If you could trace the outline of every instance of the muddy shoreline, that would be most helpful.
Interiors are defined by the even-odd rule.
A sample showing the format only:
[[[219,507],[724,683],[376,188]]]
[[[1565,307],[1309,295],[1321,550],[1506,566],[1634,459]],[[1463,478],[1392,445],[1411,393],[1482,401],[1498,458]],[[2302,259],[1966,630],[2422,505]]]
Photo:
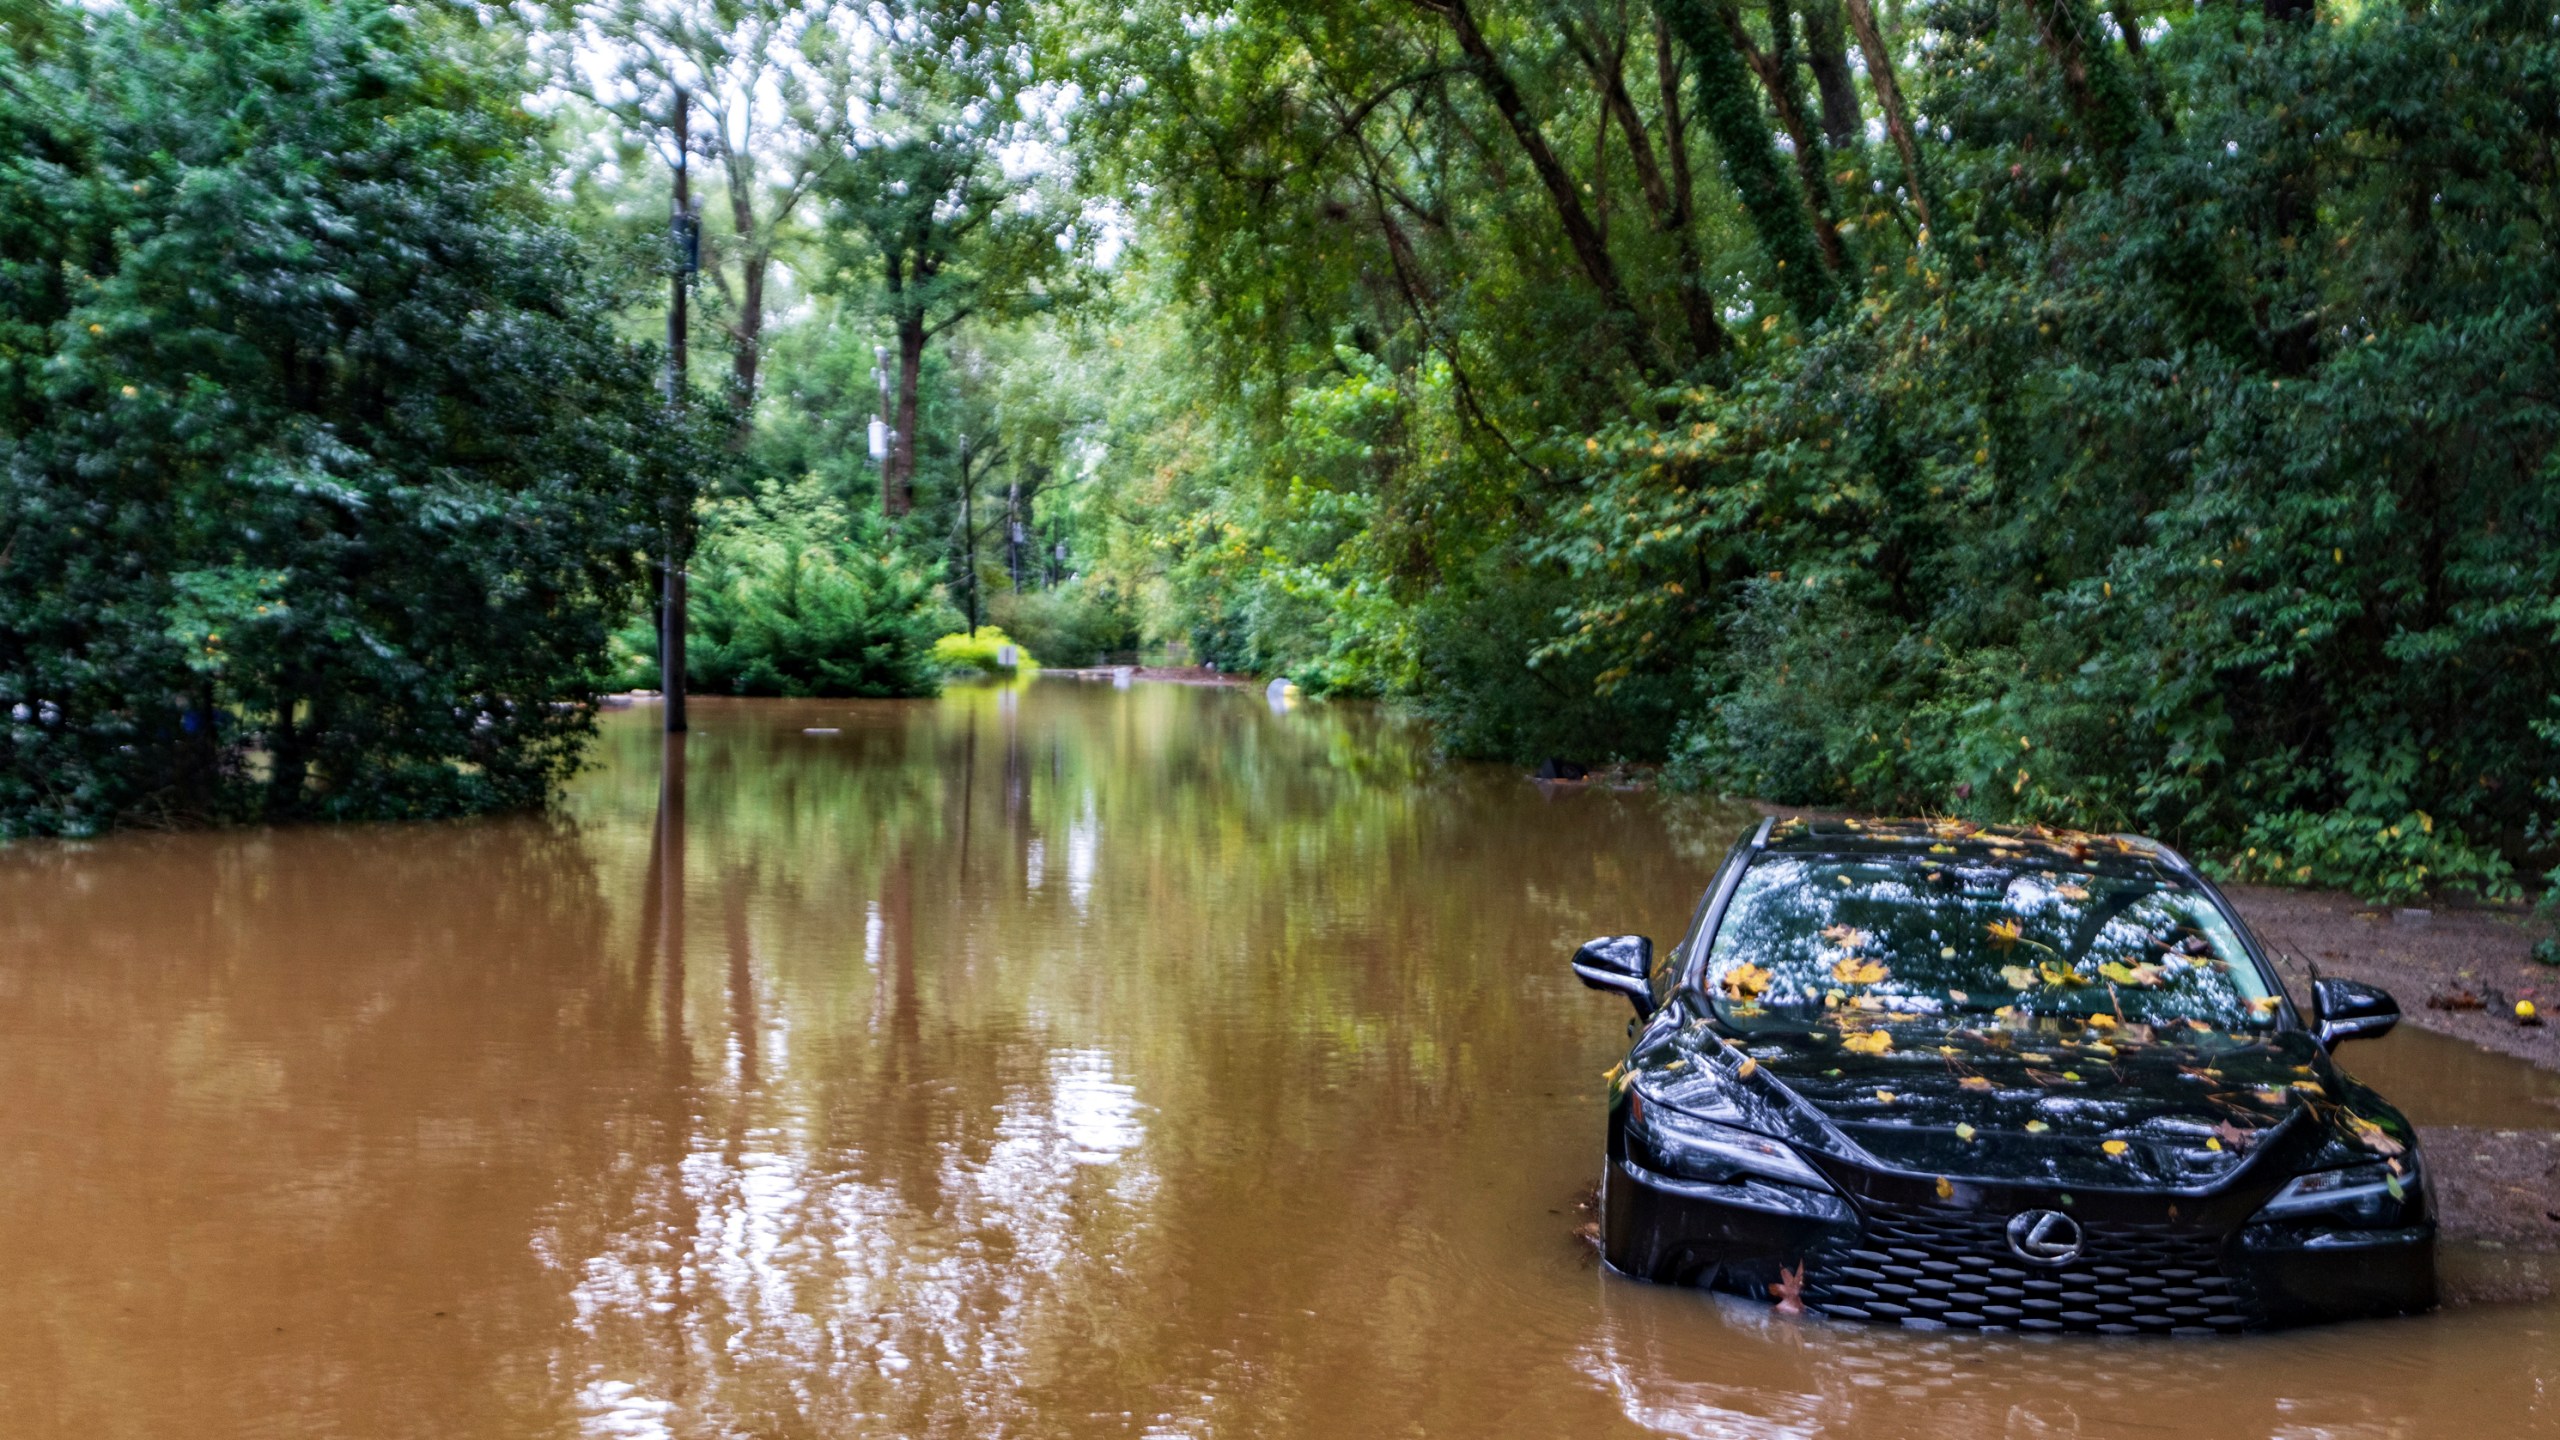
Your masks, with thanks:
[[[2478,1045],[2545,1069],[2560,1072],[2560,1025],[2525,1026],[2513,1018],[2516,1001],[2530,1001],[2546,1012],[2560,997],[2560,971],[2534,962],[2529,953],[2539,931],[2524,910],[2486,907],[2397,910],[2363,904],[2344,894],[2235,885],[2227,893],[2265,943],[2276,951],[2290,988],[2302,996],[2311,971],[2382,986],[2400,1002],[2406,1024]],[[2450,1245],[2473,1253],[2447,1265],[2446,1298],[2454,1303],[2526,1299],[2546,1289],[2545,1266],[2499,1262],[2503,1253],[2560,1253],[2560,1111],[2546,1128],[2420,1126],[2421,1149],[2433,1174],[2442,1232]],[[2351,1047],[2340,1057],[2353,1069]]]

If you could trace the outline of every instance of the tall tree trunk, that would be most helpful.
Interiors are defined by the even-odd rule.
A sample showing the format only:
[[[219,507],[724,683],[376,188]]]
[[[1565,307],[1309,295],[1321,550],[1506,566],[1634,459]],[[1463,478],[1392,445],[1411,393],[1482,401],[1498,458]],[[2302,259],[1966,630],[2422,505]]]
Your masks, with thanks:
[[[1869,0],[1843,0],[1843,7],[1866,61],[1869,79],[1886,119],[1888,132],[1902,160],[1909,201],[1924,227],[1933,225],[1933,210],[1928,182],[1896,76],[1896,72]]]
[[[1780,163],[1758,101],[1753,78],[1728,22],[1733,16],[1730,0],[1660,0],[1661,16],[1688,49],[1696,64],[1695,91],[1700,111],[1765,252],[1776,268],[1779,290],[1807,322],[1830,314],[1837,294],[1824,273],[1822,257],[1798,186],[1790,181]]]
[[[764,317],[766,281],[771,258],[760,250],[751,250],[742,260],[742,280],[738,316],[733,332],[733,399],[741,413],[742,426],[757,394],[761,353],[761,330]]]
[[[921,315],[901,315],[897,321],[898,359],[896,406],[888,457],[883,469],[883,510],[889,516],[904,516],[912,510],[916,428],[921,364],[928,335]]]
[[[1795,168],[1811,226],[1827,267],[1845,279],[1850,275],[1846,253],[1837,232],[1836,215],[1822,146],[1816,140],[1794,59],[1793,27],[1786,0],[1770,0],[1768,11],[1774,49],[1764,56],[1751,41],[1738,9],[1727,7],[1724,12],[1733,44],[1758,77],[1791,144]]]
[[[275,699],[275,718],[268,735],[269,771],[264,817],[271,820],[289,818],[299,811],[308,773],[308,736],[298,724],[295,713],[300,703],[299,697],[289,690],[280,692]]]
[[[1676,65],[1657,26],[1659,60],[1664,73],[1664,107],[1665,147],[1672,158],[1673,176],[1667,179],[1642,119],[1624,82],[1622,50],[1608,53],[1575,37],[1576,48],[1600,88],[1606,114],[1614,114],[1622,131],[1656,230],[1673,238],[1678,298],[1694,359],[1720,357],[1729,349],[1690,226],[1690,178],[1676,90]]]
[[[1658,359],[1601,234],[1592,221],[1573,182],[1535,122],[1521,93],[1478,26],[1465,0],[1421,0],[1447,18],[1463,54],[1544,186],[1580,265],[1622,332],[1621,341],[1645,371],[1659,371]]]
[[[2040,39],[2060,71],[2068,101],[2100,163],[2112,173],[2122,172],[2124,150],[2139,135],[2139,107],[2116,51],[2099,43],[2093,16],[2081,0],[2024,0],[2036,23]]]
[[[1804,21],[1807,63],[1814,76],[1820,98],[1823,130],[1832,150],[1849,150],[1864,139],[1864,123],[1858,94],[1846,51],[1847,41],[1839,0],[1803,0],[1800,9]]]
[[[730,327],[733,349],[731,389],[742,427],[755,398],[759,375],[766,282],[772,258],[770,237],[759,227],[755,203],[756,172],[750,158],[732,155],[726,167],[733,226],[740,248],[741,283],[736,316]]]
[[[1668,27],[1657,13],[1654,20],[1657,82],[1672,182],[1679,214],[1684,226],[1694,211],[1694,184],[1687,139],[1687,129],[1679,94],[1682,75],[1677,51]]]

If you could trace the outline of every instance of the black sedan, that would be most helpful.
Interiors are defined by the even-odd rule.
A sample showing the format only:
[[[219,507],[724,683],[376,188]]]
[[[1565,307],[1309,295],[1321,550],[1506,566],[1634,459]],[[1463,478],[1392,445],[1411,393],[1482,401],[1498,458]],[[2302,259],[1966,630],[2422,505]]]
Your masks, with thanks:
[[[2336,1043],[2389,1030],[2399,1011],[2379,989],[2314,978],[2307,1019],[2290,1003],[2261,947],[2213,885],[2168,847],[2140,839],[1935,822],[1766,821],[1727,857],[1683,941],[1662,956],[1640,935],[1591,941],[1573,959],[1586,984],[1627,994],[1639,1013],[1629,1058],[1614,1072],[1601,1210],[1607,1262],[1626,1275],[1774,1299],[1781,1308],[1914,1326],[2120,1333],[2220,1332],[2425,1310],[2435,1304],[2435,1228],[2413,1131],[2401,1114],[2330,1061]]]

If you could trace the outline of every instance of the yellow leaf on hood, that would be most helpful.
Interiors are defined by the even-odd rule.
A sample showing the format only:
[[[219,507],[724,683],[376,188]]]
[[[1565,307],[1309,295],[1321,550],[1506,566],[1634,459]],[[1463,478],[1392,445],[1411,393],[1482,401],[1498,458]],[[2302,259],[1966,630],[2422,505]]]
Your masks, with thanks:
[[[2101,1150],[2110,1156],[2123,1155],[2129,1148],[2128,1142],[2113,1139],[2102,1142]]]

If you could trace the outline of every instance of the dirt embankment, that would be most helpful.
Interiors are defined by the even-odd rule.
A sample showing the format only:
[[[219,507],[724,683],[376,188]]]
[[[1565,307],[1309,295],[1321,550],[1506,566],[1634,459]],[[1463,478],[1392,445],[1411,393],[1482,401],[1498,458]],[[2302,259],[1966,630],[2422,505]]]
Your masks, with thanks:
[[[2514,1012],[2519,1000],[2548,1012],[2560,1003],[2560,970],[2534,963],[2529,952],[2540,931],[2526,912],[2492,908],[2381,909],[2338,894],[2233,886],[2229,895],[2264,941],[2276,951],[2298,998],[2305,998],[2309,971],[2379,985],[2394,994],[2407,1023],[2476,1044],[2560,1072],[2560,1023],[2520,1024]],[[2422,1125],[2421,1144],[2431,1171],[2444,1233],[2454,1241],[2505,1248],[2560,1252],[2560,1111],[2543,1127]]]

